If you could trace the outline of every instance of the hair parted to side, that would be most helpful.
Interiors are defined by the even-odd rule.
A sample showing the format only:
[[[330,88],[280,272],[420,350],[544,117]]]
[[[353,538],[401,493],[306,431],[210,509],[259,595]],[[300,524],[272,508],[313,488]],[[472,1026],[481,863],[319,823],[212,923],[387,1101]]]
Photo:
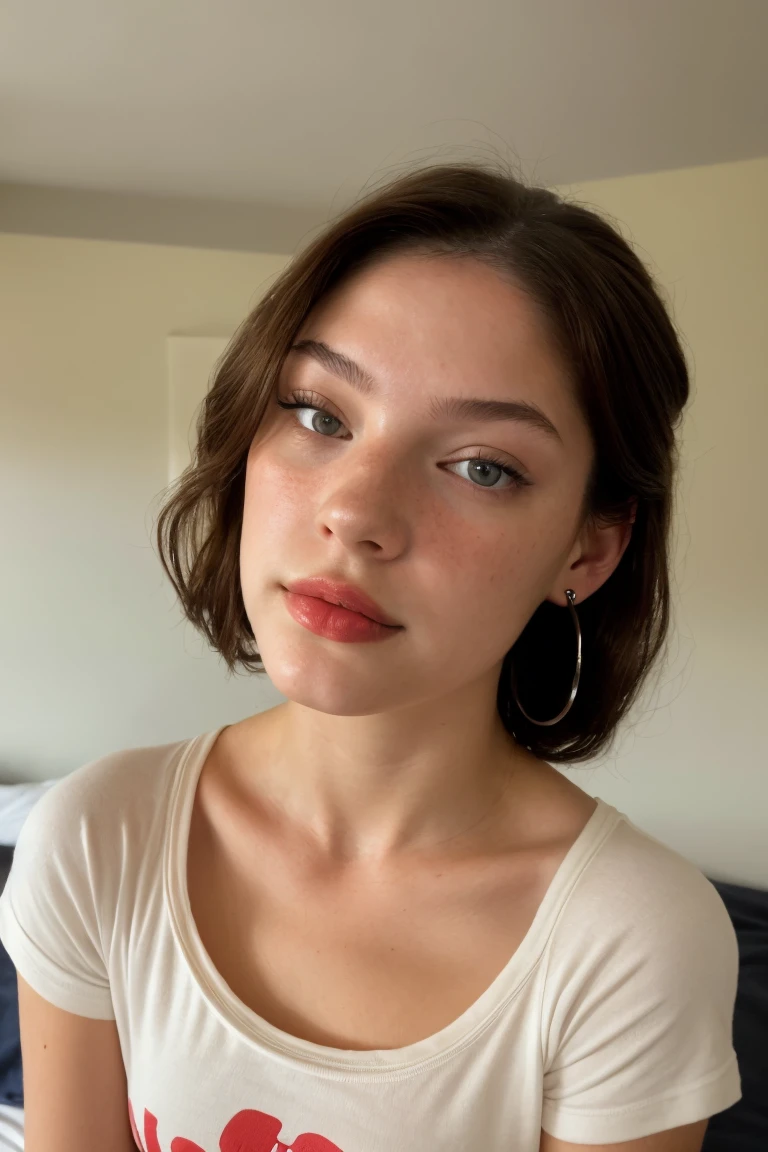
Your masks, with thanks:
[[[529,186],[499,165],[472,162],[428,165],[389,181],[344,212],[291,261],[237,331],[216,370],[197,423],[197,443],[192,462],[167,495],[155,529],[161,560],[186,614],[233,670],[264,671],[240,591],[239,560],[246,458],[295,335],[312,308],[346,277],[376,260],[405,251],[479,259],[527,291],[544,315],[594,439],[595,463],[584,496],[584,513],[605,524],[635,515],[631,539],[616,570],[600,588],[577,607],[582,631],[583,666],[578,693],[571,709],[556,726],[540,728],[525,720],[510,692],[510,662],[514,662],[522,707],[537,720],[556,715],[568,698],[575,660],[575,639],[568,612],[548,602],[541,604],[503,661],[497,696],[498,711],[508,731],[535,755],[553,763],[577,763],[606,750],[664,645],[670,620],[669,539],[677,458],[675,432],[690,390],[686,362],[676,331],[651,275],[620,233],[597,213],[541,187]]]

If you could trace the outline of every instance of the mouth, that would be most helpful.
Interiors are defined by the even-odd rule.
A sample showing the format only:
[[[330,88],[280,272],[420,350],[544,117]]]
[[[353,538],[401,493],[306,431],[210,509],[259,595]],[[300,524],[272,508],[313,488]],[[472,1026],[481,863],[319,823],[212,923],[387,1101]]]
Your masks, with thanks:
[[[361,589],[349,584],[325,577],[311,577],[291,582],[283,587],[289,592],[317,598],[359,614],[386,627],[395,628],[403,627]]]

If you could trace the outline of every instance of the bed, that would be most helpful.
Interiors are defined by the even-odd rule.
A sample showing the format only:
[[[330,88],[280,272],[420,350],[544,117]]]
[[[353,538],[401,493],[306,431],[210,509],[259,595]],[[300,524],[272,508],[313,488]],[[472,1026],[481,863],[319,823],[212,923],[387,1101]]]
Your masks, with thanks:
[[[0,1152],[24,1152],[24,1123],[21,1058],[18,1034],[18,1007],[15,970],[9,956],[0,942]],[[13,850],[23,823],[35,802],[55,782],[50,780],[39,783],[0,785],[0,892],[4,886],[13,858]]]

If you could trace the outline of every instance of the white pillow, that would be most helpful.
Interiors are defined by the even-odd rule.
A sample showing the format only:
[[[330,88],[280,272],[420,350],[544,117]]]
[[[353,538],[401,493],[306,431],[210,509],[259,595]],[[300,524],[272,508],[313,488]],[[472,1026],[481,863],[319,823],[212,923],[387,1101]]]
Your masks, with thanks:
[[[4,845],[15,846],[23,823],[34,805],[47,789],[58,781],[48,780],[43,782],[0,785],[0,844]]]

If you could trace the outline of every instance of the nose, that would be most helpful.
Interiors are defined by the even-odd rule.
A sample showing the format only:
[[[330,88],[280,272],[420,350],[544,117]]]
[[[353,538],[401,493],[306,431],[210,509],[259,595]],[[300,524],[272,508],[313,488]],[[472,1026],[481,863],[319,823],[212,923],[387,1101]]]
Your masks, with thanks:
[[[407,490],[406,465],[394,459],[391,450],[361,449],[353,455],[351,451],[343,461],[338,460],[330,467],[328,484],[323,485],[315,518],[316,529],[323,536],[334,536],[350,551],[364,551],[381,559],[394,558],[407,547],[409,531],[409,515],[412,511],[412,501]]]

